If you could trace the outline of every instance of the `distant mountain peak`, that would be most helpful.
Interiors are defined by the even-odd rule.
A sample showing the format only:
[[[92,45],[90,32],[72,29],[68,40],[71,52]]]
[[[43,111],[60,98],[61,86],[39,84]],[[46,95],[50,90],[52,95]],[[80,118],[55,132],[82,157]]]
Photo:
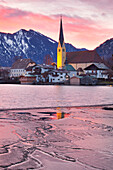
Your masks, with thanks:
[[[111,38],[107,40],[103,43],[99,45],[96,49],[96,50],[101,57],[108,62],[108,63],[113,64],[112,55],[113,57],[113,38]]]
[[[51,38],[44,35],[39,32],[35,31],[31,29],[30,30],[20,29],[20,30],[12,34],[8,33],[0,33],[0,65],[3,66],[11,66],[14,61],[15,56],[21,56],[24,58],[29,58],[38,63],[42,64],[45,56],[49,54],[53,59],[54,62],[56,62],[57,52],[57,47],[58,43],[54,40]],[[78,49],[73,46],[70,44],[66,43],[66,51],[68,52],[81,50],[83,49]]]

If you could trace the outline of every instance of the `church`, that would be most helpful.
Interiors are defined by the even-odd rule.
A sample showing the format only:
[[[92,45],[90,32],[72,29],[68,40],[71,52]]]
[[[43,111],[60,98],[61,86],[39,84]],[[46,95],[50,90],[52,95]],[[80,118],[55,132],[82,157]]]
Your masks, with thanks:
[[[105,74],[107,75],[103,76],[108,69],[108,68],[102,59],[96,51],[96,50],[77,51],[71,52],[66,52],[66,48],[65,46],[63,30],[62,18],[61,16],[60,23],[60,27],[59,40],[57,50],[57,69],[64,69],[70,72],[70,78],[74,76],[80,75],[78,76],[83,76],[87,74],[86,68],[92,65],[92,64],[97,66],[98,65],[100,67],[95,69],[97,70],[90,70],[88,71],[92,73],[91,76],[93,75],[94,77],[94,71],[95,73],[95,77],[104,78],[107,76],[108,78],[108,74],[107,73]],[[101,76],[98,76],[97,73],[98,71],[100,75],[101,71],[103,74]]]
[[[62,69],[66,67],[65,64],[67,65],[71,65],[76,70],[80,68],[82,68],[84,71],[85,67],[86,67],[94,63],[101,63],[103,62],[101,58],[96,51],[97,50],[90,50],[82,51],[66,52],[66,48],[65,46],[63,30],[62,17],[61,17],[60,21],[60,25],[59,40],[57,50],[57,69]]]

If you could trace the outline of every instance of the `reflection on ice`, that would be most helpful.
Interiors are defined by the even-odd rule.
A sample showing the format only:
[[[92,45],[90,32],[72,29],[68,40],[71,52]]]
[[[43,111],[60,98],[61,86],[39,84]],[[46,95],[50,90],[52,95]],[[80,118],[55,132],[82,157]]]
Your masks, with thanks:
[[[56,113],[52,115],[55,117],[52,119],[61,119],[69,117],[71,115],[68,113],[66,113],[61,110],[63,109],[59,107],[56,109]]]
[[[45,120],[45,121],[48,121],[48,120],[53,120],[53,119],[63,119],[63,118],[66,118],[69,117],[70,115],[69,113],[66,113],[64,111],[62,111],[62,108],[59,107],[56,109],[56,112],[51,112],[51,111],[50,112],[46,112],[44,111],[44,112],[38,112],[42,114],[45,114],[46,116],[43,117],[40,117],[40,119],[39,120]],[[47,116],[48,115],[48,116]]]

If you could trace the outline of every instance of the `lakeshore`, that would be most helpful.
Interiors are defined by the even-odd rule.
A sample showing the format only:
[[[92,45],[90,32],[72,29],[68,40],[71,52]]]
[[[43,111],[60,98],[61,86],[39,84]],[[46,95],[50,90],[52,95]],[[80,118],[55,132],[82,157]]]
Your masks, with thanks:
[[[36,83],[36,82],[31,83],[21,84],[21,83],[18,78],[18,80],[17,80],[0,80],[0,84],[14,84],[29,85],[61,85],[68,86],[66,85],[71,86],[83,86],[81,85],[88,86],[100,86],[98,85],[102,86],[105,85],[103,86],[109,85],[113,85],[113,80],[98,80],[96,84],[84,84],[86,83],[82,84],[81,83],[79,84],[71,84],[68,82],[64,82],[66,83],[62,82],[56,83],[58,82],[54,83],[47,82],[43,83],[45,82],[40,83]]]
[[[13,170],[22,169],[33,169],[54,170],[61,169],[80,170],[86,169],[90,170],[99,169],[111,170],[113,166],[113,120],[112,122],[113,116],[113,105],[104,106],[75,107],[49,108],[45,108],[19,109],[5,109],[0,111],[0,169],[9,169]]]

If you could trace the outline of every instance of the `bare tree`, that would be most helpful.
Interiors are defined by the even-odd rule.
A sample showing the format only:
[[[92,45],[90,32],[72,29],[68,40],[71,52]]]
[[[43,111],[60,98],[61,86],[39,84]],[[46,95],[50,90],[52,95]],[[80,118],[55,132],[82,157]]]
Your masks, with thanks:
[[[43,63],[47,65],[51,65],[53,61],[52,57],[48,54],[44,57]]]

